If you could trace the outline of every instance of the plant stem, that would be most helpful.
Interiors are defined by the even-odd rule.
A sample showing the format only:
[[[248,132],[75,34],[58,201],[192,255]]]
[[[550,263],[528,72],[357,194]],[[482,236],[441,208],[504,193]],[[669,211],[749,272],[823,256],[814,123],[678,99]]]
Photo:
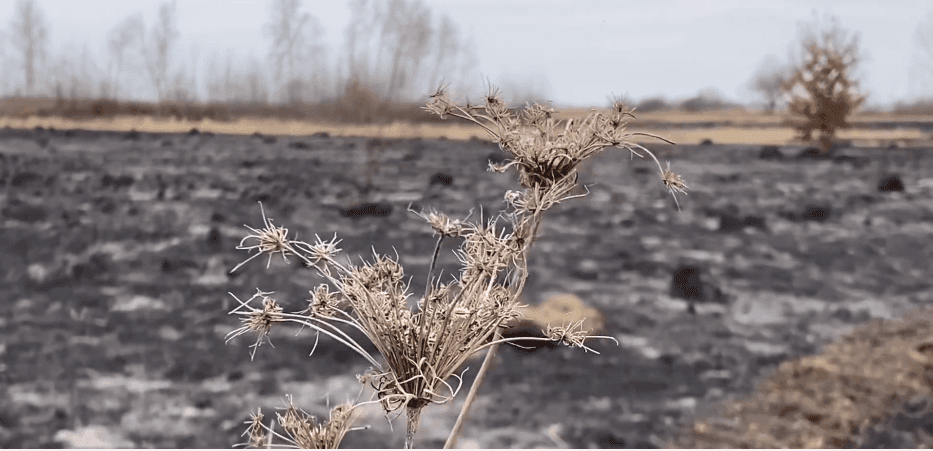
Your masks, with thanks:
[[[418,407],[406,407],[407,415],[407,431],[406,436],[405,449],[413,449],[414,438],[420,423],[420,417],[423,406]]]
[[[463,407],[449,436],[445,444],[444,449],[451,449],[456,447],[457,439],[464,423],[469,410],[477,395],[479,387],[481,386],[492,361],[496,355],[499,343],[495,343],[490,347],[467,396]]]

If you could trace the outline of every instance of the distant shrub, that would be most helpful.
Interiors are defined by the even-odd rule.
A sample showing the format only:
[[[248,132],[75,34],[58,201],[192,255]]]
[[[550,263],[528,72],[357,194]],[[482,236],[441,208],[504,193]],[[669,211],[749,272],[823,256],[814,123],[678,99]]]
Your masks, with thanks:
[[[377,110],[382,101],[378,95],[373,90],[356,79],[352,79],[347,85],[342,96],[337,100],[337,110],[339,115],[343,120],[353,122],[372,122],[377,114]]]
[[[838,27],[833,17],[832,26],[825,30],[818,32],[813,30],[803,33],[802,42],[802,62],[795,68],[791,78],[782,86],[788,102],[789,113],[800,118],[793,124],[802,140],[811,141],[815,130],[820,132],[819,142],[822,152],[829,153],[837,129],[850,127],[847,118],[865,101],[865,96],[858,91],[858,83],[849,75],[855,68],[859,60],[858,35],[854,35],[849,39],[847,32]]]
[[[752,77],[749,83],[749,88],[765,101],[766,111],[769,113],[774,112],[783,95],[782,87],[789,79],[791,75],[790,69],[779,61],[777,57],[770,55],[764,59],[759,67]]]
[[[662,97],[651,97],[643,100],[636,105],[636,112],[648,112],[671,109],[671,105]]]
[[[735,105],[723,99],[717,91],[710,89],[702,91],[696,96],[680,102],[680,108],[689,112],[696,112],[713,110],[729,108]]]
[[[226,105],[218,104],[208,104],[204,109],[204,116],[214,121],[223,122],[232,120],[231,114],[229,109]]]
[[[102,99],[94,101],[91,107],[91,111],[93,115],[98,117],[102,116],[111,117],[117,114],[119,110],[119,104],[116,100]]]
[[[933,98],[921,98],[908,103],[904,102],[896,102],[892,111],[894,114],[933,114]]]

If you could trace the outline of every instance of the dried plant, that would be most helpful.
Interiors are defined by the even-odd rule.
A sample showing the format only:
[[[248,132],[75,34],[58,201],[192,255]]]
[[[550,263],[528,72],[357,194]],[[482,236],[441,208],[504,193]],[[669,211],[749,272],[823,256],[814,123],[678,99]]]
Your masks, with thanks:
[[[297,408],[290,397],[283,413],[276,413],[277,421],[284,430],[284,434],[275,431],[273,426],[267,426],[263,423],[264,415],[259,411],[246,422],[249,426],[243,435],[248,436],[248,442],[241,445],[256,448],[273,446],[273,437],[287,443],[286,447],[294,447],[304,449],[337,449],[346,433],[351,430],[352,421],[358,414],[358,405],[348,403],[339,405],[331,409],[328,421],[321,423],[313,416]]]
[[[782,86],[788,104],[789,112],[793,115],[803,117],[794,126],[802,140],[808,141],[813,139],[813,131],[820,131],[819,141],[823,152],[828,152],[832,144],[837,129],[850,127],[847,118],[865,101],[865,95],[859,92],[858,82],[850,76],[859,62],[858,35],[854,35],[849,39],[847,33],[836,25],[834,18],[833,25],[824,31],[811,31],[802,37],[802,48],[803,60],[794,70],[792,76]]]
[[[412,447],[424,406],[449,402],[459,393],[462,380],[459,372],[468,358],[479,351],[490,349],[448,443],[451,447],[498,344],[519,340],[551,341],[596,352],[584,344],[587,339],[615,339],[590,335],[579,323],[549,326],[542,338],[503,338],[501,332],[522,315],[519,301],[527,276],[527,257],[546,210],[565,200],[586,195],[570,195],[577,186],[579,164],[608,147],[621,147],[642,158],[641,149],[656,161],[662,181],[672,195],[685,192],[686,184],[668,165],[666,170],[649,150],[629,140],[635,135],[657,136],[625,131],[633,112],[616,100],[608,113],[593,112],[581,120],[557,121],[553,109],[538,104],[527,107],[518,116],[508,109],[493,86],[481,106],[460,106],[451,102],[442,88],[433,95],[425,110],[435,114],[462,118],[483,127],[511,158],[505,165],[490,164],[490,169],[499,172],[516,167],[522,191],[507,191],[504,196],[508,209],[487,220],[453,219],[440,212],[412,212],[429,222],[437,239],[424,293],[412,306],[407,302],[412,293],[397,255],[395,259],[374,253],[373,260],[359,265],[338,262],[337,237],[327,242],[318,238],[313,244],[289,238],[286,228],[274,226],[263,210],[263,230],[248,227],[251,232],[237,248],[256,252],[247,261],[264,254],[296,257],[329,281],[313,290],[306,310],[285,314],[269,293],[259,291],[247,301],[241,301],[231,313],[241,315],[244,325],[230,333],[228,339],[253,331],[258,335],[253,354],[276,322],[296,322],[351,347],[373,366],[359,381],[373,389],[374,397],[387,414],[404,409],[407,416],[406,447]],[[433,273],[444,239],[459,239],[463,241],[455,253],[462,265],[459,276],[444,284]],[[345,331],[347,327],[361,332],[379,352],[381,359],[371,355]],[[502,218],[511,223],[511,233],[496,224]],[[297,440],[291,431],[290,442],[303,446],[312,442]]]

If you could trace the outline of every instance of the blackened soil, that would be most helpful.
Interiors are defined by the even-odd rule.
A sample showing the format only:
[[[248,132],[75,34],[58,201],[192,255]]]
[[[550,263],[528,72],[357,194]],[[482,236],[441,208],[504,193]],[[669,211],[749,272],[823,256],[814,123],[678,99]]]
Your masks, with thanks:
[[[513,175],[485,172],[489,157],[501,151],[480,141],[378,140],[317,136],[271,140],[198,133],[172,135],[14,130],[0,132],[0,375],[0,446],[29,448],[59,444],[91,426],[104,428],[118,446],[225,448],[242,441],[243,422],[258,408],[270,415],[288,393],[306,410],[326,417],[325,394],[336,403],[359,392],[353,377],[367,368],[364,360],[323,335],[312,358],[313,334],[282,329],[250,359],[251,334],[224,344],[225,335],[240,326],[237,317],[225,315],[237,305],[230,293],[245,301],[258,289],[271,292],[289,310],[301,310],[320,277],[293,261],[257,259],[231,275],[228,271],[249,255],[234,248],[249,232],[243,224],[261,229],[260,200],[268,218],[306,241],[337,236],[347,255],[398,254],[418,293],[435,243],[425,221],[406,211],[434,207],[455,217],[499,211],[505,190],[518,189]],[[681,427],[724,401],[747,395],[783,361],[819,351],[824,344],[872,318],[896,318],[933,301],[928,259],[933,250],[933,154],[929,149],[840,149],[849,158],[797,159],[801,148],[779,148],[785,158],[760,158],[760,146],[706,146],[652,147],[691,187],[678,212],[651,162],[611,149],[584,166],[581,178],[591,193],[550,210],[531,258],[525,300],[535,305],[554,293],[573,293],[605,314],[607,334],[621,342],[593,341],[599,355],[578,349],[546,348],[531,352],[505,346],[475,406],[461,442],[488,447],[575,446],[659,447]],[[391,434],[380,415],[365,418],[371,429],[348,434],[346,446],[402,446],[401,422]],[[456,408],[429,410],[418,446],[440,445],[456,414]],[[453,275],[457,260],[446,247],[438,266]],[[465,378],[468,384],[481,362],[474,360]]]

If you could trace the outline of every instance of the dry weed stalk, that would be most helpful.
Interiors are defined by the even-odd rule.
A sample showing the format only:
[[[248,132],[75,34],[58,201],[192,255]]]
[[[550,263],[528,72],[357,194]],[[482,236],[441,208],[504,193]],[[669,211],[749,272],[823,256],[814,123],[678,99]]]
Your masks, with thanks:
[[[585,196],[569,194],[577,185],[579,164],[608,147],[623,147],[641,157],[636,148],[648,153],[657,163],[662,181],[672,195],[688,187],[669,167],[665,170],[649,150],[628,140],[635,135],[655,136],[625,131],[633,112],[616,100],[609,114],[594,112],[578,122],[561,123],[554,118],[554,110],[541,105],[529,106],[517,117],[506,107],[495,88],[491,88],[483,106],[457,106],[440,90],[434,94],[425,109],[442,117],[455,116],[481,125],[512,158],[506,165],[489,164],[498,173],[516,166],[523,191],[507,191],[505,201],[511,209],[485,221],[455,220],[440,212],[416,213],[428,222],[438,237],[423,296],[411,307],[408,302],[410,281],[404,284],[404,271],[398,260],[374,253],[374,261],[344,265],[336,260],[338,240],[318,240],[313,244],[287,238],[287,229],[275,226],[263,213],[263,230],[248,227],[251,232],[237,249],[259,252],[246,261],[263,254],[292,256],[317,269],[336,291],[323,284],[313,291],[307,310],[285,314],[269,294],[260,291],[231,312],[242,316],[244,325],[229,334],[228,340],[251,331],[258,334],[253,354],[276,322],[296,322],[339,341],[363,356],[373,367],[359,380],[374,389],[375,397],[387,414],[405,408],[407,419],[406,447],[412,447],[423,407],[451,401],[459,391],[462,380],[457,372],[472,354],[488,348],[489,352],[448,442],[451,446],[496,348],[502,343],[536,338],[503,338],[500,331],[520,316],[519,298],[527,277],[527,256],[546,210],[565,200]],[[458,277],[445,284],[434,278],[434,267],[444,239],[463,239],[455,253],[463,266]],[[543,339],[594,351],[583,343],[594,337],[582,329],[582,322],[548,328]],[[383,357],[377,360],[341,329],[348,327],[362,332]],[[496,225],[501,217],[511,222],[511,233]],[[261,308],[251,305],[256,298],[263,300]]]

